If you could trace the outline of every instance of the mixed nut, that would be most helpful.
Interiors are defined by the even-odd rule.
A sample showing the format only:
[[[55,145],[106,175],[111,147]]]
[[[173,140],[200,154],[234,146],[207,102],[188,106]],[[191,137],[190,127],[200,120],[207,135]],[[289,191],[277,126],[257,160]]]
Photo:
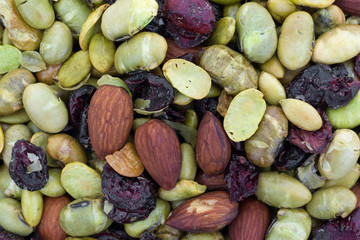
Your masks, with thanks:
[[[360,0],[352,0],[66,0],[0,0],[0,239],[63,240],[85,239],[197,240],[328,239],[360,239],[360,163]]]

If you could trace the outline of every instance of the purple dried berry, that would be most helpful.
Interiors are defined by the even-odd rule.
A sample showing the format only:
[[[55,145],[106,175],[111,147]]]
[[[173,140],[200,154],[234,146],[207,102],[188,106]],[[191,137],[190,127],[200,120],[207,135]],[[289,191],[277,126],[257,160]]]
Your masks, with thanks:
[[[10,176],[14,181],[18,187],[30,191],[34,191],[39,190],[45,186],[47,182],[49,177],[48,172],[47,161],[45,153],[43,149],[29,142],[24,139],[17,141],[14,145],[12,151],[12,156],[11,160],[9,164],[9,172]]]
[[[359,78],[360,78],[360,52],[355,59],[354,68],[355,71]]]
[[[283,171],[290,170],[294,169],[302,164],[310,155],[302,150],[303,149],[296,147],[298,146],[293,145],[287,140],[285,140],[281,145],[277,151],[275,162],[274,161],[273,166],[279,171]]]

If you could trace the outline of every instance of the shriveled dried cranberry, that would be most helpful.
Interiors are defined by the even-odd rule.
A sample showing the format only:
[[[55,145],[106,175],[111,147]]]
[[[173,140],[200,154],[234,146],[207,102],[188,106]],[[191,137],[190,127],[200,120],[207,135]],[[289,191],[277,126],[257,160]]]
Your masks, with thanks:
[[[164,77],[158,76],[150,73],[144,72],[140,72],[142,73],[135,74],[126,79],[125,82],[128,87],[131,91],[136,102],[136,99],[149,100],[148,106],[143,110],[150,111],[155,111],[160,110],[170,105],[174,98],[174,91],[172,85]]]
[[[155,228],[150,228],[148,229],[140,235],[140,240],[162,240],[156,236],[154,232]]]
[[[339,218],[333,221],[327,222],[320,226],[312,230],[311,234],[309,239],[316,240],[356,240],[360,239],[360,208],[356,208],[347,218]]]
[[[218,98],[204,98],[202,99],[193,101],[194,105],[194,109],[198,116],[200,122],[201,120],[207,111],[211,112],[212,113],[219,119],[223,119],[222,117],[216,109],[218,104]]]
[[[258,168],[249,161],[244,157],[239,155],[233,154],[230,161],[229,165],[225,173],[225,180],[230,193],[230,199],[232,202],[237,201],[241,201],[246,198],[256,193],[258,181]]]
[[[48,172],[47,161],[45,153],[43,149],[23,139],[15,142],[15,143],[12,149],[12,155],[11,160],[9,164],[9,172],[10,176],[14,181],[18,187],[30,191],[34,191],[39,190],[44,187],[47,182],[49,177]]]
[[[360,84],[349,77],[347,72],[343,64],[336,65],[332,67],[324,64],[316,64],[318,65],[311,66],[302,71],[289,85],[286,89],[287,95],[288,97],[302,100],[316,107],[330,107],[335,109],[347,105],[354,97],[360,88]]]
[[[185,120],[185,116],[183,112],[173,105],[169,105],[169,107],[165,108],[162,112],[158,114],[154,114],[154,118],[161,119],[163,119],[176,122],[184,122]]]
[[[153,18],[151,22],[145,26],[144,30],[146,31],[158,33],[164,37],[168,37],[168,33],[166,31],[166,14],[164,8],[164,0],[156,0],[158,4],[158,10],[157,15]]]
[[[123,228],[123,225],[117,224],[115,221],[108,229],[102,232],[92,235],[92,237],[98,240],[120,240],[118,239],[125,240],[136,240],[128,235]]]
[[[167,20],[167,31],[174,39],[177,45],[182,48],[188,48],[196,46],[207,39],[208,39],[211,33],[216,27],[216,21],[214,9],[212,5],[206,0],[165,0],[164,7],[166,12]]]
[[[153,181],[143,175],[131,178],[122,176],[112,169],[109,164],[105,163],[102,174],[102,191],[106,199],[114,205],[114,214],[119,213],[116,217],[116,221],[120,223],[122,217],[124,221],[127,221],[127,217],[131,215],[132,217],[136,216],[138,221],[139,220],[146,218],[155,207],[156,203],[156,186]]]
[[[275,161],[272,165],[279,171],[284,171],[293,169],[301,165],[310,155],[311,154],[306,153],[301,149],[292,144],[287,140],[285,140],[280,146],[277,152],[276,156]]]
[[[360,78],[360,52],[355,59],[354,68],[355,71],[359,78]]]
[[[231,140],[230,140],[232,148],[232,150],[237,152],[240,153],[245,153],[244,150],[245,152],[245,148],[244,141],[239,142],[235,142]]]
[[[0,240],[24,240],[24,238],[20,236],[14,234],[6,231],[5,230],[1,230],[0,233]]]
[[[305,152],[310,153],[317,153],[321,154],[326,150],[332,139],[332,128],[328,118],[324,110],[318,109],[323,122],[322,128],[316,131],[309,131],[303,130],[297,127],[290,123],[289,129],[289,133],[288,138],[290,143],[300,148]]]

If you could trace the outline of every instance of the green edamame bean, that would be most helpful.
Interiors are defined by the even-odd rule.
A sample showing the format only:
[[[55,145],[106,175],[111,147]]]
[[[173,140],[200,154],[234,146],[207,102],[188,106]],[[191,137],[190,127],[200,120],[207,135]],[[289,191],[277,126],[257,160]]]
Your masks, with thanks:
[[[276,220],[269,229],[265,239],[268,240],[291,239],[303,240],[307,240],[310,234],[311,228],[311,219],[308,213],[303,209],[281,209],[277,212],[277,216]]]
[[[320,9],[319,9],[314,13],[312,15],[313,18],[315,23],[315,32],[317,36],[319,36],[337,26],[345,23],[345,16],[343,12],[339,7],[335,5],[332,5],[326,8]]]
[[[269,12],[265,8],[258,4],[254,2],[249,2],[242,5],[238,11],[236,17],[236,21],[237,31],[241,47],[246,57],[251,61],[258,63],[263,63],[271,58],[275,52],[277,47],[277,35],[274,22]]]
[[[195,155],[195,152],[193,148],[190,144],[186,143],[182,143],[181,145],[181,149],[182,163],[181,170],[179,176],[179,180],[185,179],[190,180],[194,180],[196,175],[197,167]]]
[[[33,228],[27,224],[22,214],[22,212],[20,202],[14,199],[10,198],[5,198],[0,200],[0,226],[5,229],[5,230],[24,237],[29,235],[33,232]]]
[[[55,15],[54,10],[49,1],[47,0],[15,0],[15,3],[22,17],[28,24],[34,28],[39,29],[46,29],[50,27],[53,23],[55,19]]]
[[[62,185],[60,180],[61,174],[61,169],[59,168],[50,168],[49,171],[49,177],[48,181],[44,187],[43,188],[39,190],[43,195],[51,197],[59,197],[65,194],[67,192],[66,191]]]
[[[237,12],[241,5],[241,3],[236,3],[232,4],[228,4],[224,6],[223,11],[223,16],[226,17],[231,17],[235,19],[236,15]]]
[[[264,98],[268,104],[273,105],[279,105],[279,101],[286,98],[286,93],[284,88],[280,81],[274,76],[272,74],[265,72],[261,72],[259,78],[259,90],[264,94]]]
[[[43,197],[40,191],[30,191],[24,190],[22,191],[21,200],[21,206],[24,217],[27,223],[32,227],[36,227],[39,223],[41,219],[43,211]]]
[[[321,154],[319,159],[318,168],[322,176],[326,177],[328,179],[337,179],[343,177],[349,173],[353,168],[358,160],[360,155],[360,140],[357,134],[353,130],[347,129],[339,129],[334,132],[333,138],[325,153]]]
[[[183,232],[177,229],[164,224],[163,224],[159,226],[159,227],[156,231],[156,236],[160,238],[162,240],[179,240],[180,238],[183,234]]]
[[[272,172],[261,172],[259,175],[258,186],[256,194],[259,200],[271,206],[281,208],[297,208],[302,206],[306,204],[310,201],[312,197],[310,191],[300,182],[296,179],[284,173]]]
[[[224,238],[221,232],[215,231],[217,232],[213,232],[195,233],[190,233],[190,232],[185,236],[180,239],[183,240],[224,240]]]
[[[16,69],[9,72],[3,76],[0,80],[0,115],[5,115],[13,113],[18,110],[23,109],[23,92],[26,87],[31,84],[36,82],[35,78],[31,72],[25,69]]]
[[[51,88],[47,85],[43,83],[36,83],[32,84],[25,88],[23,95],[23,99],[24,107],[31,121],[35,124],[41,129],[46,132],[52,133],[56,133],[60,131],[67,125],[68,121],[68,113],[64,102],[57,98]]]
[[[218,44],[222,45],[226,45],[230,42],[234,35],[235,31],[235,19],[231,17],[224,17],[218,21],[215,29],[208,40],[207,41],[208,45]]]
[[[161,199],[168,201],[173,201],[184,200],[193,197],[197,196],[205,192],[206,188],[206,185],[201,185],[194,181],[190,180],[183,179],[176,183],[175,187],[174,188],[170,190],[166,190],[162,188],[159,188],[159,190],[158,194]]]
[[[10,124],[20,124],[28,122],[30,119],[27,114],[25,110],[26,109],[21,109],[11,114],[0,116],[0,122]]]
[[[281,23],[285,20],[287,16],[296,11],[296,7],[291,1],[287,0],[268,0],[267,3],[267,8],[270,13],[275,20]]]
[[[187,126],[194,127],[192,128],[197,129],[198,125],[198,117],[196,113],[193,109],[189,109],[186,111],[185,118],[185,122],[184,122]]]
[[[357,199],[354,193],[350,190],[346,188],[342,187],[331,187],[323,189],[317,190],[313,195],[312,200],[306,205],[306,209],[309,214],[313,217],[320,219],[331,219],[340,216],[343,218],[347,217],[354,209],[356,205]]]
[[[110,226],[113,221],[107,217],[103,211],[102,206],[102,199],[92,199],[84,198],[82,199],[74,200],[63,208],[59,216],[59,222],[61,227],[63,231],[72,236],[79,237],[92,235],[100,232],[106,229]]]
[[[89,46],[89,54],[90,60],[92,64],[97,70],[101,72],[105,72],[110,69],[114,62],[114,58],[116,47],[115,49],[115,44],[111,41],[104,37],[104,35],[100,33],[94,35],[91,40]]]
[[[344,187],[349,189],[353,187],[356,183],[358,180],[360,176],[360,165],[357,163],[350,172],[343,177],[342,178],[334,179],[330,179],[325,181],[325,185],[322,187],[325,188],[335,186],[339,186]]]
[[[284,77],[285,73],[285,68],[281,63],[276,54],[270,58],[270,59],[259,66],[260,70],[271,74],[277,78],[278,79],[280,79]]]
[[[44,61],[48,64],[59,64],[65,61],[70,55],[72,51],[73,41],[70,29],[67,25],[59,21],[55,21],[51,27],[44,31],[44,35],[41,42],[39,51]]]
[[[135,221],[137,222],[126,224],[124,224],[126,233],[130,236],[135,238],[139,238],[141,234],[142,233],[147,229],[154,225],[155,224],[159,223],[163,224],[167,218],[170,212],[170,204],[167,202],[163,200],[159,199],[157,199],[156,206],[155,208],[145,220]]]
[[[0,168],[0,188],[1,190],[7,197],[20,198],[22,193],[22,189],[18,187],[15,183],[11,178],[9,174],[9,170],[8,169],[5,165],[1,165]]]

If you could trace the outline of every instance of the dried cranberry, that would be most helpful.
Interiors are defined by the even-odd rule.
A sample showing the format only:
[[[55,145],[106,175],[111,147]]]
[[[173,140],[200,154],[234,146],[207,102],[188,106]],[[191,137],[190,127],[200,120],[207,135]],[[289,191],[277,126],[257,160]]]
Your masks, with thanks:
[[[140,240],[162,240],[156,236],[154,232],[155,228],[155,226],[154,226],[152,227],[151,227],[144,232],[140,235]]]
[[[214,9],[212,5],[206,0],[166,0],[164,4],[164,8],[166,12],[167,20],[167,25],[166,29],[169,34],[173,37],[177,45],[182,48],[188,48],[196,46],[207,39],[208,39],[211,33],[216,27],[216,21]]]
[[[229,165],[225,173],[225,180],[230,193],[230,199],[232,202],[237,201],[241,201],[246,198],[256,193],[258,181],[258,168],[249,161],[244,157],[239,155],[233,154],[230,161]]]
[[[154,118],[161,119],[163,119],[176,122],[183,122],[185,121],[185,117],[183,112],[178,109],[178,108],[173,105],[168,106],[170,107],[164,109],[161,113],[157,114],[154,114]]]
[[[360,79],[360,52],[355,59],[354,68],[354,70]]]
[[[143,110],[150,111],[155,111],[160,110],[170,105],[174,98],[174,91],[172,85],[163,77],[152,74],[151,73],[141,72],[142,73],[135,74],[126,79],[125,82],[128,87],[131,91],[134,99],[150,100],[148,106]]]
[[[11,160],[9,164],[9,172],[10,176],[14,181],[18,187],[30,191],[34,191],[39,190],[44,187],[47,182],[49,177],[48,172],[47,161],[45,153],[43,149],[23,139],[17,141],[14,145],[12,149],[12,156]]]
[[[245,148],[244,141],[239,142],[235,142],[231,140],[230,140],[232,148],[232,151],[234,151],[238,153],[245,153]]]
[[[280,146],[277,152],[276,156],[275,161],[272,165],[279,171],[284,171],[293,169],[301,165],[301,164],[311,155],[306,153],[301,149],[292,144],[287,140],[285,140]]]
[[[158,4],[158,10],[157,15],[153,18],[151,22],[145,26],[144,30],[157,33],[163,36],[163,37],[167,37],[166,26],[166,14],[164,8],[164,0],[156,0]]]
[[[309,131],[303,130],[291,124],[290,123],[289,132],[288,138],[290,143],[300,148],[305,152],[310,153],[317,153],[321,154],[326,150],[329,144],[332,139],[332,128],[328,118],[325,111],[318,109],[319,114],[322,118],[323,124],[322,128],[316,131]]]
[[[127,216],[136,216],[138,220],[146,218],[155,207],[156,203],[156,186],[153,181],[143,175],[136,177],[131,178],[122,176],[112,169],[109,164],[105,163],[102,174],[102,191],[106,199],[114,205],[114,214],[119,213],[119,214],[128,213],[125,215],[116,215],[118,223],[123,216],[124,221],[127,220]]]
[[[311,235],[309,239],[316,240],[356,240],[360,239],[360,208],[356,208],[347,218],[339,218],[333,221],[328,222],[312,230]]]
[[[108,229],[102,232],[92,235],[92,237],[98,240],[119,240],[117,239],[126,240],[136,240],[128,235],[123,228],[123,225],[120,225],[114,222]]]
[[[222,117],[216,109],[218,104],[218,98],[202,98],[204,99],[192,101],[194,102],[194,109],[198,116],[200,122],[201,120],[207,111],[208,111],[214,114],[217,118],[221,120],[223,119]]]
[[[89,106],[88,106],[83,110],[82,115],[80,121],[80,126],[78,130],[76,131],[75,136],[78,141],[82,144],[85,149],[92,149],[88,129],[88,114]]]
[[[360,83],[354,81],[348,74],[343,64],[336,65],[332,67],[322,64],[316,64],[318,65],[311,66],[302,71],[289,85],[286,89],[287,95],[290,98],[294,98],[302,100],[316,107],[330,107],[335,109],[346,105],[351,101],[358,91],[360,87]]]
[[[5,230],[1,230],[0,233],[0,240],[24,240],[24,238],[20,236],[14,234],[6,231]]]

